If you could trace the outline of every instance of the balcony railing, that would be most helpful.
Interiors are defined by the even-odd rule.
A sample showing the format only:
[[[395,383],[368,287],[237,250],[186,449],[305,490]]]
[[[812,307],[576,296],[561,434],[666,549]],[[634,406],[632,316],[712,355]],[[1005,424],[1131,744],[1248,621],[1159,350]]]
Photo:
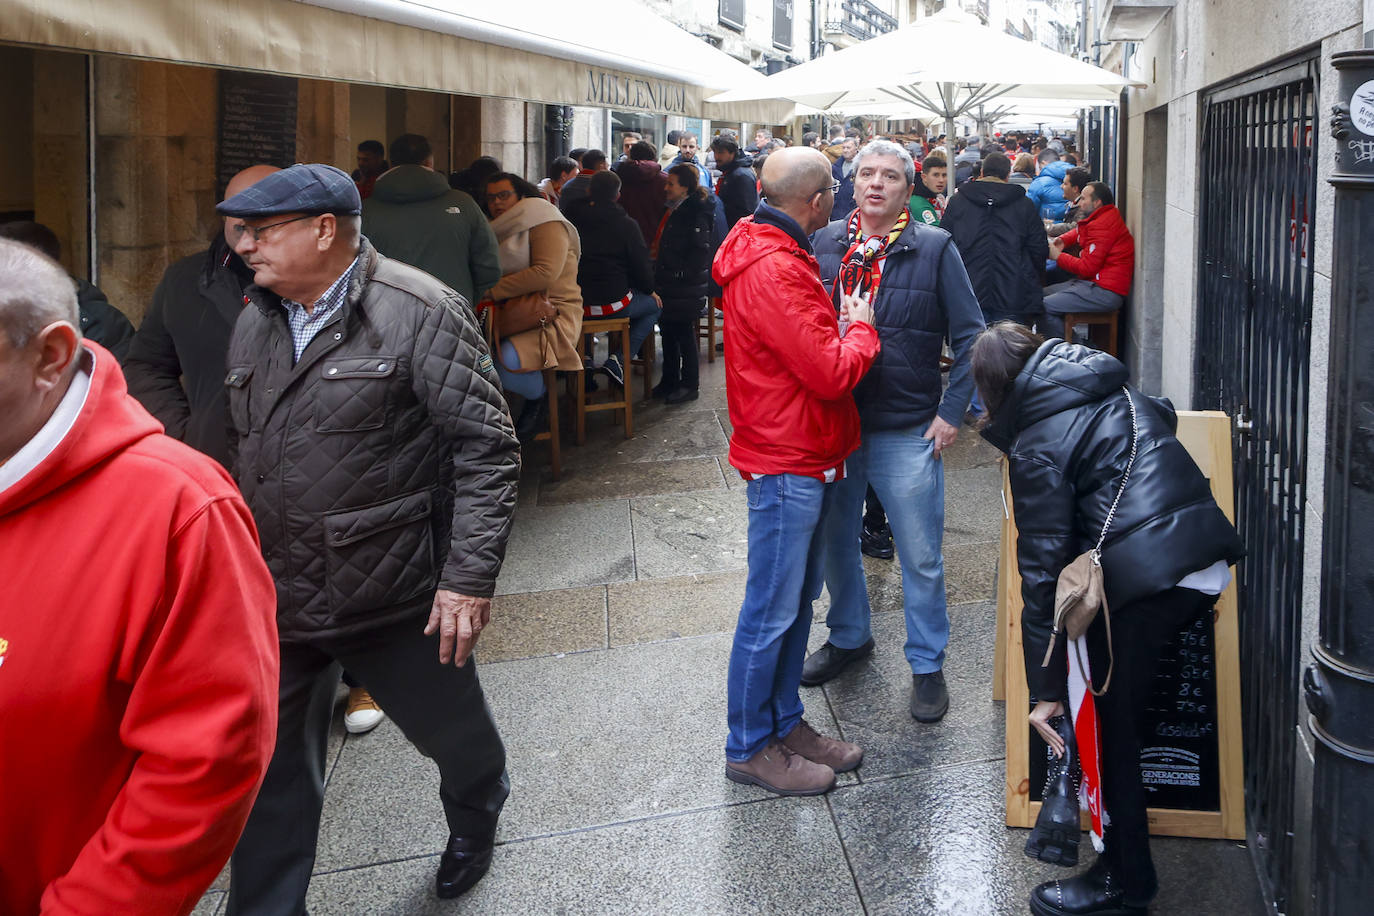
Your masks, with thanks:
[[[897,19],[873,3],[866,0],[833,0],[828,6],[828,21],[824,24],[825,31],[843,33],[861,41],[895,30],[899,24]]]

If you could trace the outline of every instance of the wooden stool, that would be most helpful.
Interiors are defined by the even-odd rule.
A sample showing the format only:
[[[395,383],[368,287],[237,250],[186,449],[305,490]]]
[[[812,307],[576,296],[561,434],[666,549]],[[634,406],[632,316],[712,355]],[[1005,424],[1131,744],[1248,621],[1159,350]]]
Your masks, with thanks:
[[[1073,333],[1076,325],[1083,325],[1088,328],[1089,340],[1092,344],[1093,327],[1106,327],[1107,344],[1098,348],[1113,356],[1117,356],[1118,340],[1118,323],[1119,309],[1110,312],[1100,313],[1066,313],[1062,316],[1064,325],[1064,339],[1071,343],[1074,339]]]
[[[656,348],[655,335],[651,332],[640,348],[639,355],[632,360],[633,366],[638,368],[642,371],[643,387],[643,402],[652,401],[652,372],[653,366],[656,361]]]
[[[707,316],[699,316],[697,320],[697,340],[707,340],[708,363],[714,363],[716,356],[716,336],[719,328],[723,333],[723,326],[717,324],[717,315],[721,302],[719,298],[708,299]]]
[[[608,410],[623,410],[623,422],[626,439],[633,438],[632,398],[630,394],[630,379],[626,380],[620,399],[592,404],[588,402],[585,371],[571,372],[576,420],[576,444],[583,445],[586,441],[586,414]],[[621,351],[621,365],[632,377],[631,356],[629,348],[629,318],[610,317],[584,321],[583,326],[584,348],[590,347],[595,334],[619,332]]]
[[[557,389],[557,369],[549,368],[542,371],[546,387],[546,395],[548,402],[549,428],[533,437],[533,441],[550,441],[550,460],[553,481],[561,480],[561,442],[559,424],[560,419]]]

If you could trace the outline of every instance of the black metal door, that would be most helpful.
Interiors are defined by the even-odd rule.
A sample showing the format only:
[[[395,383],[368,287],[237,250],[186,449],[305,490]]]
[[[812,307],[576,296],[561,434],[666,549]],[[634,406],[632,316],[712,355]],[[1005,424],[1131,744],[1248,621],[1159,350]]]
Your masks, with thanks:
[[[1316,189],[1316,142],[1317,62],[1313,59],[1266,72],[1212,92],[1204,98],[1201,167],[1200,266],[1195,378],[1199,407],[1224,410],[1236,420],[1233,436],[1237,524],[1249,554],[1238,569],[1247,815],[1250,843],[1266,894],[1278,913],[1285,911],[1293,877],[1294,777],[1298,692],[1310,330],[1314,275],[1310,253]]]

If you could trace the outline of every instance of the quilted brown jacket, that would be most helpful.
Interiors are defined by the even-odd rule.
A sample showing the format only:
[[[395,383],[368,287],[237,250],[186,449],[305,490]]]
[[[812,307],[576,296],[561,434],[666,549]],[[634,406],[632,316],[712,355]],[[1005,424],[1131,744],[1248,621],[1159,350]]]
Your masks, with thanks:
[[[356,635],[397,620],[427,615],[436,586],[472,596],[491,596],[504,556],[514,510],[519,469],[518,444],[487,346],[467,301],[429,274],[381,255],[365,239],[344,307],[313,339],[294,366],[291,334],[279,296],[253,285],[232,337],[227,365],[234,473],[258,525],[264,554],[277,586],[279,631],[283,641]]]

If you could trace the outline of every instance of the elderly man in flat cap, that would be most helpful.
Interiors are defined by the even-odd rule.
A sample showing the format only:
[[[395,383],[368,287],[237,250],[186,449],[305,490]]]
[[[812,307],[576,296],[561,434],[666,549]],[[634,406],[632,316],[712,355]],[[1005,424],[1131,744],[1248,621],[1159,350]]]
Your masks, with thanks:
[[[498,815],[508,793],[504,749],[479,685],[471,649],[489,617],[490,600],[508,539],[519,472],[518,445],[489,353],[468,302],[429,274],[380,255],[360,233],[361,198],[349,175],[328,165],[299,164],[268,176],[217,206],[220,213],[237,221],[230,228],[235,250],[256,274],[231,341],[227,365],[233,468],[260,530],[264,553],[276,583],[282,662],[278,744],[261,793],[232,860],[229,914],[298,914],[304,912],[321,812],[332,700],[341,664],[363,681],[395,724],[440,770],[440,795],[451,835],[435,878],[438,897],[457,897],[478,882],[490,865]]]

